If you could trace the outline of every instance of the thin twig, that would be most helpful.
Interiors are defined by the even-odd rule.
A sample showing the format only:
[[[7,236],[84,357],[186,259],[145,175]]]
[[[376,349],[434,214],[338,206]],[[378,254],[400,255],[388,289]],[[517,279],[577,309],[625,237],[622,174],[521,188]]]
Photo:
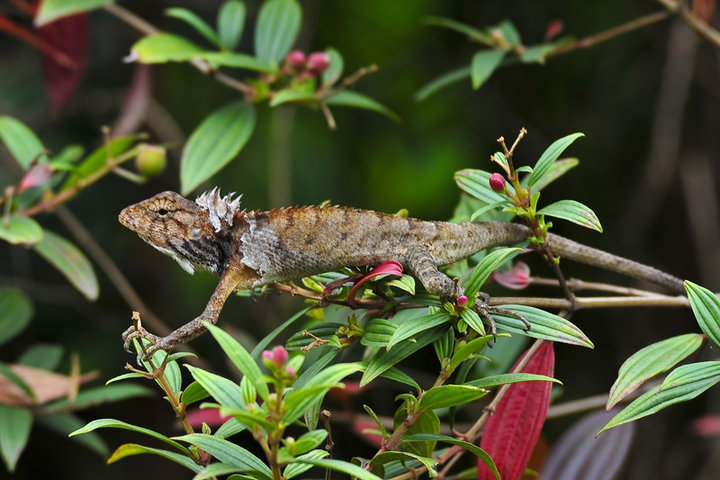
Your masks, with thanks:
[[[658,0],[658,2],[667,8],[670,13],[675,13],[699,35],[714,44],[715,46],[720,47],[720,31],[719,31],[701,19],[690,10],[681,2],[673,0]]]

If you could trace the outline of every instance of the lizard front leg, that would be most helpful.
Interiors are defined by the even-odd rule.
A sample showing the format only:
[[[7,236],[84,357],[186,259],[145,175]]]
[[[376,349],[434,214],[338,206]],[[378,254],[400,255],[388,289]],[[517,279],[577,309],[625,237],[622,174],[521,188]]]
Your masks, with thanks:
[[[250,287],[258,277],[255,271],[244,265],[231,263],[220,278],[218,285],[202,313],[192,320],[164,337],[159,337],[148,332],[142,327],[138,328],[134,325],[123,333],[124,347],[128,352],[133,338],[146,338],[153,344],[146,352],[147,358],[158,350],[170,351],[175,345],[186,343],[199,336],[206,331],[204,322],[215,324],[227,298],[234,290]]]

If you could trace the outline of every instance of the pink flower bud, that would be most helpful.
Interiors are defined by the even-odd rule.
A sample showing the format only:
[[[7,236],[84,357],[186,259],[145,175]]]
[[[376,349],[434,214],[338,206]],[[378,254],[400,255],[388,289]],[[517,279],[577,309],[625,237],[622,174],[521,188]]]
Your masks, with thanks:
[[[51,179],[53,171],[51,165],[44,163],[39,163],[31,167],[25,174],[19,183],[17,191],[19,193],[32,187],[44,185]]]
[[[468,300],[467,296],[463,295],[460,295],[457,299],[456,303],[457,303],[458,306],[463,307],[467,305],[468,304]]]
[[[307,61],[307,66],[309,70],[316,74],[321,73],[327,69],[330,63],[330,57],[328,53],[322,52],[315,52],[310,54]]]
[[[286,61],[289,66],[296,69],[305,67],[306,61],[306,56],[304,52],[297,50],[288,53],[286,57]]]
[[[505,179],[501,174],[497,173],[493,173],[489,179],[489,183],[492,190],[499,193],[504,192],[506,187],[506,183]]]

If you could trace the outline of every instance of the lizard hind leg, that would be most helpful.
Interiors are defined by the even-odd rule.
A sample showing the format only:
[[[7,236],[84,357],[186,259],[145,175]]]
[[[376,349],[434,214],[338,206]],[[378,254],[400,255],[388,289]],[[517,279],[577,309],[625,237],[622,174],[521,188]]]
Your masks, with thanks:
[[[410,273],[418,279],[429,293],[447,298],[456,297],[462,294],[462,287],[460,287],[451,279],[439,270],[436,262],[428,250],[424,248],[416,247],[409,251],[407,255],[406,266]]]

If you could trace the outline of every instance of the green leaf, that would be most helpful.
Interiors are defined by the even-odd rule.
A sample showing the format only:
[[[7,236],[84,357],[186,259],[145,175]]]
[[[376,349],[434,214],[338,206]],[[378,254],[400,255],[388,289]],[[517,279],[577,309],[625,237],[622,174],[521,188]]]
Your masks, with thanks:
[[[361,340],[362,345],[367,346],[386,347],[388,343],[399,326],[390,320],[379,318],[374,318],[367,325],[363,336]]]
[[[279,63],[290,50],[296,39],[301,25],[302,11],[298,2],[294,0],[266,0],[260,8],[257,20],[255,32],[255,51],[258,59],[266,62]]]
[[[485,389],[468,385],[442,385],[426,391],[420,399],[419,405],[422,410],[431,410],[462,405],[469,403],[486,395],[489,391]]]
[[[492,273],[495,270],[503,264],[513,258],[523,250],[520,248],[509,247],[507,248],[499,248],[489,253],[478,262],[471,272],[468,277],[461,282],[465,289],[464,293],[469,300],[469,306],[473,306],[478,293],[487,279]]]
[[[692,310],[698,323],[702,330],[715,345],[716,347],[720,347],[720,299],[710,290],[694,283],[686,280],[684,284]]]
[[[557,160],[551,164],[550,168],[542,178],[535,183],[534,190],[536,191],[540,191],[557,179],[579,164],[579,160],[576,158],[565,158]],[[526,186],[528,177],[525,177],[521,183],[524,186]],[[517,172],[520,169],[516,169]]]
[[[61,360],[64,350],[63,345],[53,344],[35,344],[28,348],[18,359],[16,363],[50,371],[56,369]],[[4,311],[2,296],[2,290],[0,290],[0,337],[3,335],[2,318]]]
[[[205,52],[202,48],[190,41],[177,35],[169,33],[156,33],[142,38],[131,47],[131,52],[129,59],[137,61],[144,64],[149,64],[173,62],[182,62],[197,58]]]
[[[512,316],[501,313],[491,312],[499,329],[531,337],[587,347],[594,348],[593,344],[579,328],[564,318],[537,308],[523,305],[501,305],[497,307],[521,314],[531,325],[530,331],[525,331],[522,321]]]
[[[287,411],[284,422],[291,423],[298,419],[311,405],[323,397],[330,388],[336,387],[340,380],[352,374],[361,370],[362,366],[356,363],[343,363],[332,365],[324,369],[308,381],[301,389],[291,392],[286,396],[284,401]]]
[[[311,344],[314,340],[313,335],[323,340],[328,340],[333,336],[337,335],[338,328],[342,328],[343,324],[332,322],[325,322],[316,324],[297,332],[290,337],[286,343],[286,348],[290,351],[299,351],[303,348]],[[306,330],[310,335],[304,334]]]
[[[220,44],[216,33],[204,20],[191,11],[187,9],[179,7],[173,7],[165,9],[165,14],[170,17],[178,19],[188,24],[206,39],[214,45],[219,46]]]
[[[89,177],[107,166],[109,158],[115,158],[127,151],[139,137],[137,134],[117,138],[110,141],[109,146],[104,145],[98,148],[82,161],[68,178],[61,190],[61,191],[76,185],[78,181]]]
[[[671,405],[693,399],[720,381],[720,361],[707,361],[684,365],[677,368],[670,373],[661,384],[648,391],[636,399],[614,417],[598,433],[628,422],[634,421],[657,412]]]
[[[12,473],[15,469],[16,464],[28,441],[33,422],[33,416],[31,412],[25,408],[13,407],[0,404],[0,453],[8,471]]]
[[[210,435],[202,434],[190,434],[176,437],[177,440],[184,441],[196,446],[207,452],[221,462],[238,467],[244,472],[251,472],[259,476],[259,480],[270,480],[273,478],[270,468],[248,450],[232,443],[224,439]]]
[[[300,457],[295,460],[300,463],[306,463],[318,467],[332,470],[344,473],[349,475],[353,478],[357,478],[361,480],[383,480],[379,477],[358,466],[348,462],[332,459],[320,459],[304,457]]]
[[[327,87],[333,85],[341,78],[344,67],[344,63],[342,55],[335,48],[327,48],[325,51],[328,55],[330,59],[329,66],[322,74],[322,85]]]
[[[375,100],[367,96],[351,90],[345,90],[328,97],[323,100],[326,105],[353,107],[363,109],[370,110],[383,115],[396,122],[400,122],[400,118],[397,114]]]
[[[221,416],[232,416],[247,426],[249,430],[253,430],[258,426],[263,429],[270,430],[274,427],[273,423],[266,418],[268,414],[266,410],[251,411],[244,408],[235,408],[220,406],[222,405],[204,403],[201,408],[218,408]]]
[[[699,334],[686,334],[667,339],[647,346],[637,352],[627,359],[620,367],[618,377],[611,388],[605,409],[609,410],[629,394],[634,391],[647,380],[668,370],[697,350],[702,345],[703,337]]]
[[[452,356],[449,366],[449,370],[452,371],[473,354],[483,349],[489,342],[494,340],[493,335],[487,335],[473,339],[469,342],[460,345]],[[505,337],[509,337],[509,334],[498,334],[497,338]]]
[[[240,386],[228,379],[218,375],[190,365],[186,365],[194,379],[221,405],[227,407],[241,409],[245,407],[242,401],[242,392]]]
[[[437,441],[460,446],[467,450],[474,455],[482,460],[490,469],[498,480],[500,480],[500,475],[494,462],[490,456],[481,448],[471,443],[457,438],[439,434],[429,433],[416,433],[418,434],[407,435],[403,436],[402,440],[407,443],[418,442]]]
[[[493,191],[490,187],[489,180],[491,173],[482,170],[468,169],[463,169],[455,173],[454,177],[455,181],[459,188],[468,194],[488,204],[506,204],[510,201],[506,196]],[[506,184],[510,193],[514,194],[514,190],[510,184]]]
[[[182,393],[181,398],[181,402],[185,405],[189,405],[196,402],[204,399],[210,396],[210,395],[202,386],[199,382],[195,381],[188,385]]]
[[[519,56],[521,62],[526,63],[535,63],[544,64],[546,60],[547,55],[556,50],[561,45],[556,43],[547,43],[543,44],[535,45],[528,47],[526,47]]]
[[[328,432],[325,430],[320,429],[307,432],[295,441],[294,450],[294,455],[300,455],[310,451],[320,445],[327,438]]]
[[[36,27],[40,27],[53,21],[61,18],[79,13],[85,12],[102,7],[115,2],[112,0],[43,0],[36,14],[34,23]]]
[[[286,103],[302,103],[309,104],[316,103],[318,100],[314,92],[306,91],[300,91],[292,89],[284,89],[277,91],[269,103],[270,107],[274,107]]]
[[[77,410],[96,406],[104,403],[117,401],[142,396],[153,396],[152,391],[143,386],[134,384],[114,384],[110,385],[92,388],[81,391],[71,403],[68,399],[62,399],[46,405],[44,409],[48,412],[60,411],[71,408]]]
[[[411,386],[420,392],[420,387],[418,383],[408,375],[403,372],[395,367],[392,367],[382,373],[381,376],[400,383]],[[363,362],[358,362],[362,367],[363,373],[368,368],[369,362],[361,361]]]
[[[426,16],[421,19],[421,24],[429,26],[437,26],[450,29],[460,33],[466,35],[471,39],[487,45],[493,45],[495,41],[491,34],[485,30],[480,30],[473,27],[449,18],[434,16]]]
[[[508,384],[530,381],[548,381],[562,385],[562,382],[554,378],[544,375],[525,373],[508,373],[485,377],[467,382],[466,385],[469,385],[487,389]]]
[[[265,400],[268,398],[269,392],[267,385],[263,380],[263,374],[255,360],[243,346],[229,334],[220,328],[206,322],[205,325],[228,357],[239,370],[257,390],[261,397]],[[234,406],[229,403],[228,406]],[[242,408],[242,405],[237,406]]]
[[[470,70],[473,89],[477,90],[488,79],[501,63],[506,53],[504,50],[483,50],[476,53],[473,57],[471,63],[471,70]]]
[[[465,308],[461,310],[460,315],[461,319],[474,331],[481,335],[485,335],[486,332],[482,321],[479,316],[475,311],[470,308]]]
[[[85,422],[82,418],[70,413],[59,413],[55,414],[40,415],[37,419],[38,423],[44,427],[53,431],[59,434],[64,438],[68,436],[71,432],[81,427]],[[93,432],[88,432],[87,434],[73,438],[73,441],[93,451],[103,457],[107,457],[110,453],[107,446],[100,436]]]
[[[11,116],[0,116],[0,139],[4,144],[21,167],[25,170],[29,168],[32,161],[36,159],[44,160],[48,159],[46,155],[41,155],[45,148],[39,138],[35,135],[33,131],[20,121],[12,117]]]
[[[147,428],[130,424],[120,420],[110,419],[98,419],[90,422],[86,425],[69,433],[69,437],[85,434],[89,433],[101,428],[112,428],[128,430],[145,435],[165,443],[186,455],[191,454],[185,446],[170,438],[162,434]]]
[[[8,380],[13,384],[22,390],[31,400],[35,401],[35,394],[28,384],[6,363],[0,362],[0,376],[4,377]]]
[[[232,51],[236,49],[240,41],[243,32],[246,14],[245,6],[241,1],[235,0],[227,0],[221,7],[218,13],[217,24],[220,44],[225,50]]]
[[[302,460],[307,459],[320,459],[328,456],[329,452],[322,450],[314,450],[298,457],[300,461],[291,463],[283,470],[283,478],[289,479],[301,474],[312,468],[312,465],[305,463],[301,463]]]
[[[455,343],[455,336],[454,329],[451,325],[444,334],[438,337],[433,341],[433,346],[437,357],[440,362],[451,357]]]
[[[45,229],[43,239],[33,247],[35,251],[56,268],[65,276],[67,280],[89,300],[97,300],[99,287],[92,265],[82,252],[65,238]]]
[[[420,415],[408,429],[404,435],[412,435],[418,433],[439,433],[440,421],[438,415],[431,409],[423,410]],[[403,444],[403,450],[426,457],[432,457],[437,443],[433,440],[425,442],[415,442],[408,444]],[[396,410],[393,419],[395,430],[401,425],[409,415],[407,401]]]
[[[416,351],[428,345],[439,335],[445,332],[445,326],[440,326],[416,335],[414,341],[408,340],[397,345],[390,350],[381,350],[371,359],[360,381],[360,387],[365,386],[377,377]]]
[[[602,232],[603,230],[599,220],[595,213],[588,207],[581,203],[573,200],[561,200],[539,210],[537,213],[557,218],[560,218],[597,231]]]
[[[502,36],[509,45],[510,48],[513,48],[521,44],[521,38],[519,32],[511,21],[505,20],[492,29],[500,32]]]
[[[33,314],[33,305],[25,295],[20,290],[13,288],[0,288],[0,345],[5,343],[26,328]]]
[[[232,68],[239,68],[262,72],[272,72],[273,70],[268,64],[257,59],[249,55],[231,52],[204,52],[198,57],[211,63]]]
[[[136,444],[124,444],[117,448],[110,458],[108,458],[107,463],[110,464],[115,462],[123,458],[130,456],[142,454],[153,454],[168,459],[185,467],[196,473],[201,471],[203,467],[197,464],[187,455],[180,454],[166,450],[148,447]]]
[[[11,215],[7,217],[0,218],[0,239],[4,240],[12,244],[23,244],[30,245],[35,244],[42,240],[43,236],[43,231],[40,225],[32,218],[19,215]]]
[[[417,91],[414,97],[415,101],[418,102],[425,100],[439,90],[452,84],[460,81],[470,76],[470,67],[464,67],[459,69],[448,72],[436,78]]]
[[[234,473],[238,473],[243,472],[243,470],[235,466],[223,463],[212,463],[206,467],[199,473],[193,477],[193,480],[198,480],[215,479],[220,476],[229,474]]]
[[[409,452],[399,451],[386,451],[374,456],[370,461],[370,465],[374,467],[378,467],[394,461],[399,461],[404,463],[414,460],[424,465],[428,471],[431,478],[437,475],[437,473],[434,468],[438,462],[434,458],[415,454]]]
[[[255,127],[255,107],[242,102],[236,102],[215,111],[202,122],[191,135],[184,148],[181,160],[181,191],[183,195],[187,194],[222,168],[239,153],[249,139]]]
[[[550,145],[541,156],[533,169],[533,171],[528,180],[528,187],[531,188],[547,174],[552,165],[565,150],[568,147],[578,138],[585,135],[582,133],[573,133],[557,140]]]
[[[418,318],[410,322],[406,322],[398,326],[387,345],[386,349],[389,350],[395,345],[407,339],[432,328],[446,323],[450,321],[450,315],[446,312],[442,312],[438,313],[431,313]]]

